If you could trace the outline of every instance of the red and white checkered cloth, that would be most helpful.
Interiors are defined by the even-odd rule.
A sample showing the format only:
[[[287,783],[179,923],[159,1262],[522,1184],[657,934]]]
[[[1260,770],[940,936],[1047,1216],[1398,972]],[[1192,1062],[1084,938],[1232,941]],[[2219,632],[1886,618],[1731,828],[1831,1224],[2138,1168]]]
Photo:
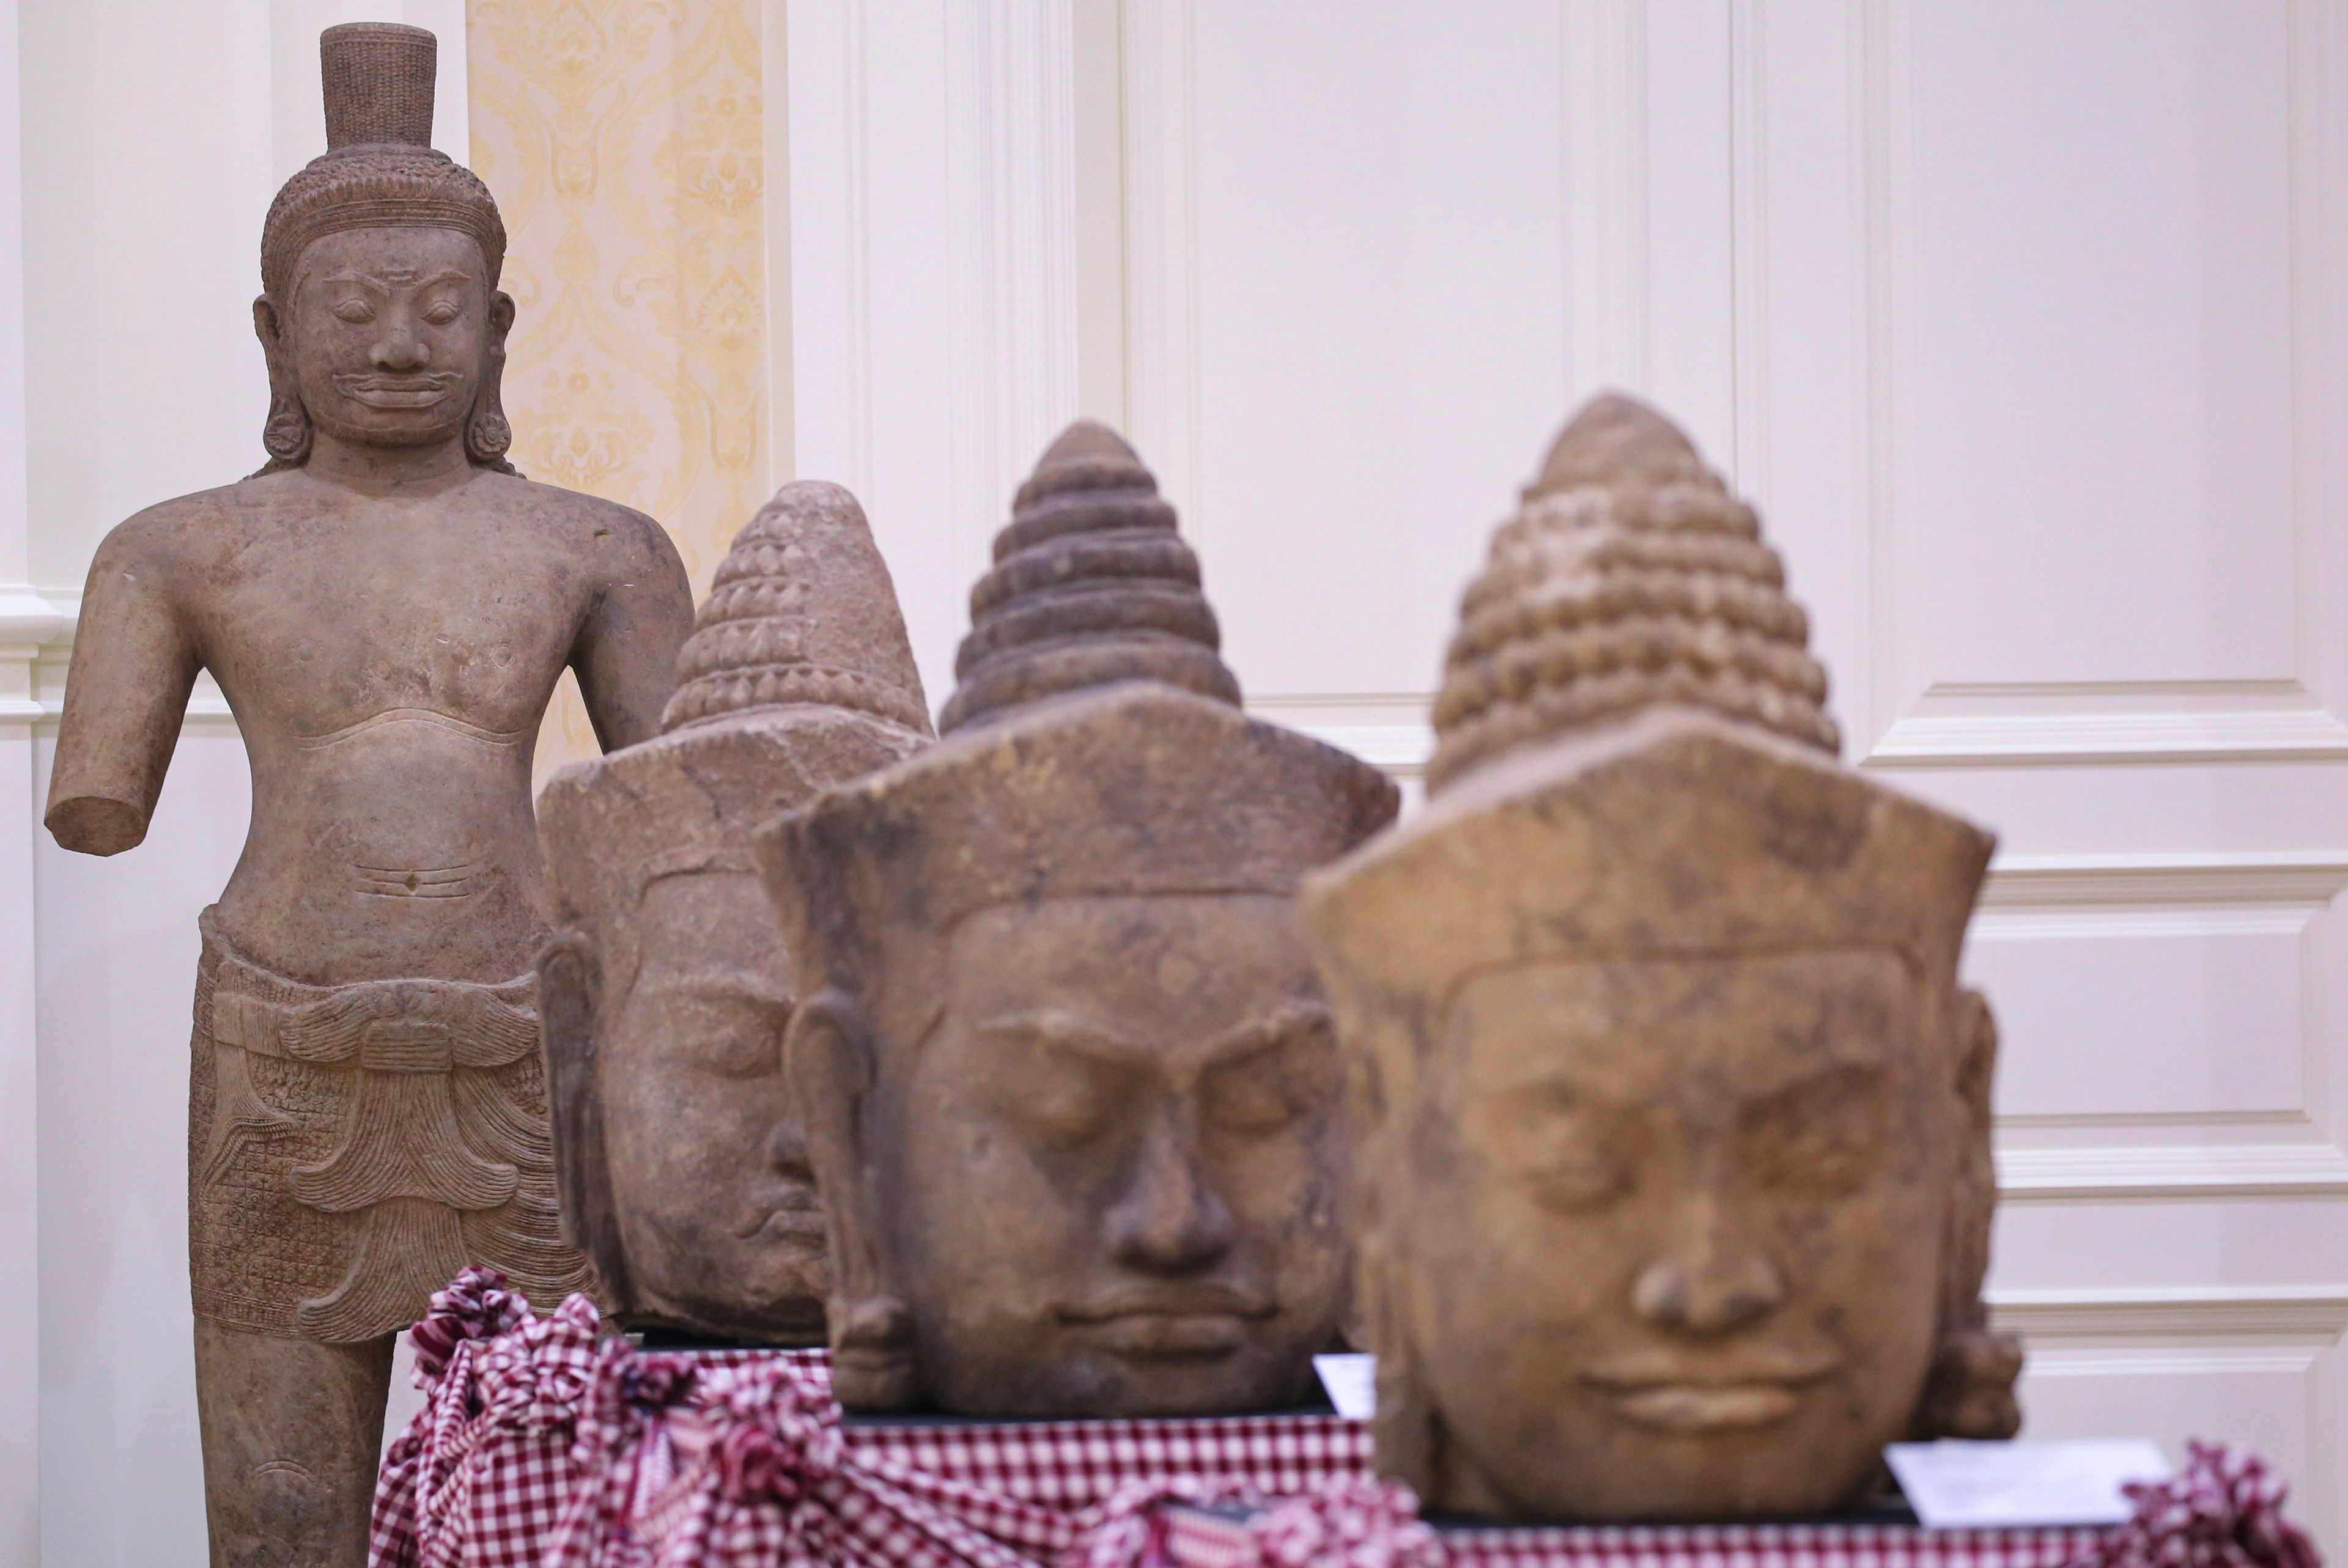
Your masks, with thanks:
[[[1031,1568],[1057,1561],[1107,1516],[1111,1502],[1184,1477],[1262,1497],[1306,1491],[1326,1481],[1367,1476],[1371,1450],[1365,1427],[1331,1416],[1204,1418],[1189,1419],[841,1424],[824,1352],[650,1352],[602,1338],[593,1305],[579,1296],[539,1321],[492,1271],[468,1270],[412,1333],[427,1405],[388,1452],[376,1498],[370,1568],[781,1568],[788,1564],[885,1564],[889,1568]]]
[[[376,1497],[370,1568],[2322,1568],[2311,1544],[2281,1517],[2282,1484],[2244,1450],[2196,1445],[2185,1477],[2137,1491],[2137,1520],[2126,1529],[1943,1530],[1886,1524],[1429,1528],[1407,1489],[1375,1478],[1366,1426],[1328,1416],[1014,1422],[841,1422],[824,1352],[644,1352],[601,1332],[594,1307],[578,1296],[541,1321],[491,1271],[467,1271],[412,1333],[427,1404],[387,1454]]]
[[[387,1451],[378,1480],[371,1519],[369,1568],[537,1568],[561,1506],[572,1491],[574,1435],[581,1409],[600,1357],[598,1313],[585,1296],[573,1296],[544,1320],[502,1291],[503,1278],[493,1270],[469,1270],[448,1290],[434,1296],[432,1313],[410,1333],[417,1348],[417,1382],[428,1393],[425,1407]]]

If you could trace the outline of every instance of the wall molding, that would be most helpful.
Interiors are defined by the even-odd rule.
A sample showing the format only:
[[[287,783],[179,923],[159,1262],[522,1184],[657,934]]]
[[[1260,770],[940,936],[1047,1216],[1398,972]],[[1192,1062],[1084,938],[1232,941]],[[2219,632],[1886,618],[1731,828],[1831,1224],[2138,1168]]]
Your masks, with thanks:
[[[2186,711],[1941,715],[1911,714],[1896,721],[1860,761],[1860,765],[1872,769],[1963,766],[2027,766],[2244,761],[2280,758],[2322,760],[2348,757],[2348,725],[2322,708],[2279,708],[2205,712]]]
[[[2033,1338],[2161,1337],[2181,1335],[2271,1335],[2338,1338],[2348,1330],[2348,1283],[2343,1285],[1993,1289],[1987,1293],[1993,1326]]]
[[[2322,1143],[2001,1149],[1996,1155],[1999,1195],[2006,1203],[2348,1196],[2348,1152]]]

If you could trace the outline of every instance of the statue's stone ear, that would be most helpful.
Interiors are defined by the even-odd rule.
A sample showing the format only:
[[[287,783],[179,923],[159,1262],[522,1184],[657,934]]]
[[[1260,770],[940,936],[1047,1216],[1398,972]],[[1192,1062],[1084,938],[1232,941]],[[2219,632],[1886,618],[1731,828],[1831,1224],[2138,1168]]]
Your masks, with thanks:
[[[482,374],[464,435],[467,455],[474,464],[509,474],[517,472],[506,456],[511,444],[511,431],[501,404],[501,380],[506,360],[506,340],[515,319],[516,306],[510,294],[496,291],[490,300],[488,338],[484,345]]]
[[[1957,1122],[1942,1264],[1944,1273],[1940,1340],[1913,1428],[1916,1439],[2004,1440],[2019,1430],[2022,1417],[2013,1390],[2024,1360],[2016,1338],[1991,1330],[1982,1293],[1987,1272],[1995,1202],[1993,1132],[1993,1089],[1999,1039],[1993,1016],[1983,995],[1967,989],[1952,998],[1947,1041]]]
[[[253,301],[255,332],[263,345],[271,393],[270,410],[264,425],[263,443],[270,460],[261,473],[301,466],[307,458],[313,440],[313,425],[301,397],[290,344],[285,338],[283,321],[269,295],[262,294]]]
[[[616,1310],[627,1310],[632,1300],[603,1136],[597,1035],[602,990],[600,955],[593,938],[575,928],[556,934],[537,958],[538,995],[562,1225],[569,1244],[593,1257]]]
[[[840,990],[829,989],[801,1001],[793,1013],[785,1041],[786,1073],[807,1131],[808,1157],[825,1208],[834,1286],[827,1312],[835,1394],[849,1409],[882,1410],[910,1408],[921,1396],[911,1316],[897,1287],[883,1228],[886,1197],[869,1162],[864,1123],[876,1074],[870,1018],[855,1000]]]

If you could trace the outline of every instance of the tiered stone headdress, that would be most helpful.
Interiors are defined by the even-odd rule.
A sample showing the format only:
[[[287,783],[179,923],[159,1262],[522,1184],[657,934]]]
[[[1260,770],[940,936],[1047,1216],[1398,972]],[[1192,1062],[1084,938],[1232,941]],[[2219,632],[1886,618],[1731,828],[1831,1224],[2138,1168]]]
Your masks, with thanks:
[[[931,735],[920,680],[890,575],[855,497],[835,484],[803,480],[786,487],[737,535],[679,655],[680,686],[666,708],[661,736],[564,769],[540,795],[541,828],[560,906],[582,915],[632,909],[644,886],[664,874],[718,868],[752,870],[748,834],[767,817],[908,753]]]
[[[261,260],[264,296],[284,313],[298,258],[310,243],[328,234],[353,230],[410,227],[446,229],[467,234],[478,241],[486,265],[485,285],[495,292],[508,238],[495,200],[479,178],[431,146],[437,70],[437,36],[427,30],[394,23],[352,23],[326,28],[319,37],[328,150],[292,176],[276,195],[264,221]],[[273,403],[264,439],[273,468],[297,466],[307,456],[311,428],[290,369],[272,354]],[[473,461],[510,472],[502,456],[511,439],[499,405],[498,378],[504,354],[501,330],[489,345],[490,362],[465,436]]]
[[[1653,410],[1627,397],[1605,394],[1589,404],[1558,437],[1516,516],[1497,530],[1485,570],[1468,589],[1435,714],[1439,743],[1427,773],[1431,792],[1469,767],[1510,749],[1626,716],[1656,704],[1687,704],[1836,753],[1839,732],[1824,712],[1827,675],[1807,651],[1807,617],[1785,593],[1782,560],[1762,538],[1757,517],[1703,462],[1684,436]]]
[[[963,682],[942,712],[941,743],[906,763],[833,794],[761,836],[762,853],[797,866],[798,878],[768,879],[807,926],[800,959],[809,969],[869,948],[882,929],[908,927],[936,936],[975,909],[1014,900],[1099,894],[1292,892],[1302,873],[1341,854],[1393,815],[1393,785],[1353,756],[1240,712],[1237,683],[1219,656],[1216,621],[1200,589],[1197,559],[1174,532],[1175,515],[1128,445],[1103,425],[1075,424],[1045,454],[972,597],[973,625],[957,661]]]

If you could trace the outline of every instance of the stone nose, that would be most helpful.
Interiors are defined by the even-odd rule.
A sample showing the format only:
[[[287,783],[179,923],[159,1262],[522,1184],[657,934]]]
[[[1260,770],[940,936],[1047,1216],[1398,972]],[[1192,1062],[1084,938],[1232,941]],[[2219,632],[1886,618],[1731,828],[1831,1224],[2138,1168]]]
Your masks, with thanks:
[[[1107,1215],[1109,1245],[1117,1263],[1151,1273],[1188,1273],[1209,1267],[1230,1252],[1238,1235],[1235,1221],[1201,1166],[1195,1141],[1169,1116],[1149,1131],[1135,1165],[1128,1192]]]
[[[1766,1317],[1781,1304],[1787,1293],[1782,1274],[1763,1252],[1731,1236],[1714,1205],[1707,1203],[1680,1240],[1659,1253],[1641,1271],[1632,1284],[1632,1307],[1641,1318],[1659,1327],[1696,1337],[1729,1334]]]
[[[429,349],[417,334],[403,323],[395,326],[375,343],[370,358],[376,368],[392,372],[402,372],[425,368],[429,360]]]

